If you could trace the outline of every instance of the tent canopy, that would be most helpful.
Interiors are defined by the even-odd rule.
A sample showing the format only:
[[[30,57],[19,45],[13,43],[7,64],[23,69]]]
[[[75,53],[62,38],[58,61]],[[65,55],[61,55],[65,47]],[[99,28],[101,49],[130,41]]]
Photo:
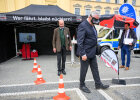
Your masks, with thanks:
[[[30,5],[22,9],[16,11],[5,13],[1,13],[0,16],[0,21],[10,21],[19,22],[17,21],[24,22],[55,22],[59,20],[60,19],[62,19],[67,22],[80,22],[82,21],[82,17],[68,12],[55,5]]]
[[[8,59],[15,56],[16,55],[18,50],[21,49],[23,43],[20,43],[19,40],[19,33],[36,33],[36,42],[31,44],[32,49],[34,49],[38,50],[39,54],[52,54],[52,43],[53,31],[58,25],[57,23],[59,19],[63,19],[65,22],[65,26],[70,28],[71,37],[73,37],[76,33],[77,26],[86,18],[88,17],[86,16],[78,16],[69,12],[65,11],[57,6],[51,5],[29,5],[29,6],[19,10],[11,12],[5,13],[0,13],[0,29],[1,33],[0,40],[0,62],[6,61]]]
[[[30,5],[22,9],[15,11],[7,13],[7,14],[11,14],[24,15],[31,15],[38,16],[36,15],[47,16],[75,16],[75,14],[71,14],[71,13],[65,11],[57,6],[51,5]]]

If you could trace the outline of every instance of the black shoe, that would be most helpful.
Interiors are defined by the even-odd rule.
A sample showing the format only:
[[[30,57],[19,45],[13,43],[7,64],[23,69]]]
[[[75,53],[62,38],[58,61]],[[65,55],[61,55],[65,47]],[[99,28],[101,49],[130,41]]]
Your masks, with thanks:
[[[61,74],[61,71],[58,71],[58,76],[62,75]]]
[[[85,86],[80,86],[80,90],[81,90],[86,93],[91,93],[91,91]]]
[[[62,70],[62,72],[65,76],[66,74],[65,70]]]
[[[98,89],[108,89],[109,87],[109,85],[105,85],[101,84],[102,85],[96,85],[95,88]]]

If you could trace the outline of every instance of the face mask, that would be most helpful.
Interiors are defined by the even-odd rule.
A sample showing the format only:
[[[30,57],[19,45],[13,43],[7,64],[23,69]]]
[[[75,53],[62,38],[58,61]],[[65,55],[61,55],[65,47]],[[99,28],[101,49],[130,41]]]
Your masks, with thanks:
[[[92,18],[91,23],[93,24],[97,24],[98,25],[100,21],[98,21],[100,20],[93,17]]]

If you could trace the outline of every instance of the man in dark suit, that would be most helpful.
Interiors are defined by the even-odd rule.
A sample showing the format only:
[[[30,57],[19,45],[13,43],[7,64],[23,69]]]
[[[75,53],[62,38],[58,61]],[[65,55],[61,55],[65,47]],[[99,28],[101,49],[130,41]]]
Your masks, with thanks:
[[[78,46],[77,53],[80,57],[81,68],[80,71],[80,88],[83,92],[90,93],[90,90],[86,87],[85,83],[85,79],[87,72],[89,64],[91,69],[91,70],[93,77],[95,81],[95,88],[98,89],[106,89],[110,86],[106,85],[103,85],[100,79],[99,73],[98,70],[98,66],[96,57],[96,53],[97,37],[97,32],[95,27],[94,24],[98,24],[99,22],[99,16],[98,12],[94,11],[95,12],[91,12],[90,16],[84,21],[79,25],[77,35],[77,44]]]
[[[57,62],[58,72],[58,76],[60,76],[61,72],[65,75],[66,75],[65,69],[66,55],[66,50],[70,50],[72,49],[71,44],[71,40],[69,28],[65,27],[64,26],[64,22],[63,20],[59,20],[59,27],[55,29],[54,28],[53,40],[52,45],[53,43],[53,52],[56,53],[57,53]],[[61,65],[61,57],[62,59],[62,68]]]
[[[121,53],[122,65],[121,64],[120,68],[125,68],[125,70],[129,70],[130,64],[130,59],[131,49],[132,51],[134,47],[136,42],[137,42],[136,32],[135,34],[134,30],[130,29],[130,24],[129,23],[125,23],[125,27],[123,28],[125,28],[121,36],[121,40],[120,38],[118,49],[122,48],[121,49]],[[124,39],[133,39],[133,42],[128,44],[125,43]],[[127,59],[126,68],[125,65],[125,56],[127,53]]]

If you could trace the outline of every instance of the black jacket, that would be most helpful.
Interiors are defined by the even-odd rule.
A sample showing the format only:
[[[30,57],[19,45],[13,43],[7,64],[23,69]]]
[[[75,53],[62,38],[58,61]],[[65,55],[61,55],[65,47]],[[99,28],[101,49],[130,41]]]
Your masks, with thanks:
[[[129,49],[132,50],[133,50],[135,45],[137,41],[137,39],[136,34],[134,30],[130,29],[129,33],[128,38],[132,38],[133,40],[132,46],[129,46]],[[122,49],[124,38],[125,30],[123,30],[121,37],[121,39],[119,41],[119,45]]]
[[[77,55],[82,56],[86,54],[87,58],[91,58],[95,57],[96,53],[97,38],[97,32],[94,26],[95,32],[93,29],[93,25],[92,27],[86,19],[85,21],[84,21],[78,26],[77,37],[77,44],[78,46],[77,51]]]

